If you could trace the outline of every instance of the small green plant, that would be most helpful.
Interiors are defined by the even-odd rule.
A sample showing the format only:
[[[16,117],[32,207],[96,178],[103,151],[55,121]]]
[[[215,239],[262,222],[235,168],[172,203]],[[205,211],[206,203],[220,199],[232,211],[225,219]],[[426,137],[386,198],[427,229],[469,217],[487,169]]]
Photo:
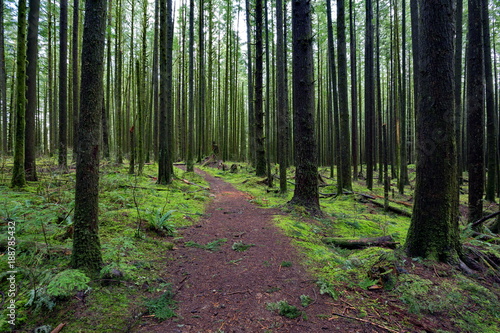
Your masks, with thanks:
[[[147,218],[148,222],[148,228],[153,231],[163,236],[174,236],[177,231],[174,224],[171,220],[173,214],[176,210],[170,210],[164,213],[161,209],[154,211],[149,211]]]
[[[312,305],[313,300],[312,298],[306,295],[301,295],[300,297],[301,305],[304,307],[306,307],[310,305],[311,303]]]
[[[157,319],[161,320],[165,320],[176,316],[176,313],[174,311],[177,307],[177,301],[173,300],[174,294],[170,284],[167,289],[160,297],[150,300],[146,301],[145,305],[149,313],[154,315]]]
[[[48,309],[48,310],[52,310],[56,305],[52,297],[48,295],[45,288],[39,288],[35,289],[31,289],[29,292],[30,297],[28,301],[25,306],[30,307],[34,306],[35,310],[35,311],[44,307]]]
[[[291,305],[285,300],[281,300],[281,301],[274,303],[267,303],[267,309],[271,311],[278,311],[278,314],[285,317],[292,319],[296,318],[304,314],[303,313],[303,312],[299,310],[295,306]]]
[[[61,272],[57,274],[51,282],[47,285],[46,291],[49,296],[58,297],[67,297],[72,296],[74,292],[81,290],[86,290],[89,288],[88,283],[90,282],[90,278],[85,275],[84,273],[79,270],[73,269],[69,269]]]
[[[319,286],[320,290],[320,294],[326,294],[331,296],[332,298],[337,299],[338,297],[338,293],[335,289],[333,285],[329,282],[323,279],[321,279],[317,281],[317,285]]]
[[[255,244],[246,244],[241,241],[239,241],[233,243],[232,248],[234,251],[241,252],[248,250],[251,247],[255,246]]]
[[[280,265],[282,266],[280,267],[290,267],[292,266],[292,262],[287,261],[283,261]]]
[[[210,242],[205,245],[200,244],[196,242],[192,241],[185,242],[185,246],[190,247],[194,247],[202,249],[213,252],[218,251],[220,247],[223,243],[227,242],[227,238],[221,238],[223,239],[218,239],[214,241]]]

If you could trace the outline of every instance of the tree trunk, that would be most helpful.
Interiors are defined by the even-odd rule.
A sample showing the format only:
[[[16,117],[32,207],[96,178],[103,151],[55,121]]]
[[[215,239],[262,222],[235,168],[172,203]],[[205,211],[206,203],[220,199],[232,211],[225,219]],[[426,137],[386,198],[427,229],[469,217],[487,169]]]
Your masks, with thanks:
[[[374,151],[375,134],[374,132],[375,126],[375,104],[374,83],[373,44],[373,15],[372,0],[366,0],[366,24],[365,51],[365,156],[367,172],[366,181],[368,189],[372,190],[373,186]]]
[[[318,186],[318,178],[316,144],[314,132],[314,100],[315,96],[314,89],[313,44],[313,39],[311,18],[312,10],[310,2],[306,0],[297,0],[292,3],[293,60],[293,90],[295,157],[296,171],[296,184],[293,197],[289,203],[302,206],[312,214],[320,214]]]
[[[484,180],[484,102],[485,95],[484,82],[484,58],[482,32],[481,9],[481,4],[482,0],[469,0],[468,28],[467,67],[467,142],[468,152],[469,194],[468,198],[469,212],[469,221],[473,222],[482,218],[483,206]]]
[[[252,49],[251,30],[250,11],[250,5],[249,0],[245,0],[246,11],[247,49],[247,79],[248,83],[247,87],[248,93],[248,128],[249,136],[248,140],[249,144],[249,151],[248,158],[251,164],[255,164],[255,121],[254,98],[253,66]]]
[[[12,187],[25,187],[26,181],[24,166],[25,125],[26,91],[26,0],[20,0],[18,4],[18,10],[17,53],[16,66],[17,70],[16,75],[16,104],[15,108],[16,116],[15,138],[14,155],[14,162],[12,178]]]
[[[416,114],[417,154],[416,185],[412,218],[405,245],[407,253],[413,257],[422,257],[447,262],[456,262],[461,252],[457,214],[458,214],[458,199],[457,169],[454,124],[454,118],[447,116],[454,106],[453,87],[454,51],[453,44],[455,25],[454,0],[422,0],[421,5],[421,21],[419,47],[420,75],[418,79],[419,85],[419,106]]]
[[[173,118],[172,93],[172,59],[173,37],[172,4],[172,0],[160,0],[160,99],[159,122],[159,161],[158,184],[167,184],[171,183],[173,174],[172,154],[173,140],[173,126],[172,122]]]
[[[484,49],[484,60],[486,83],[486,113],[487,119],[486,123],[487,131],[487,152],[486,156],[487,160],[487,173],[486,194],[485,199],[491,202],[495,201],[497,170],[496,160],[498,151],[497,150],[497,134],[495,108],[493,81],[490,29],[489,20],[488,0],[482,0],[482,13]]]
[[[78,138],[78,124],[79,96],[79,74],[80,76],[79,67],[79,14],[79,0],[73,0],[73,11],[72,44],[72,83],[72,87],[73,127],[73,158],[76,162],[76,152],[78,144],[77,142]]]
[[[4,39],[5,41],[4,30],[4,1],[2,0],[0,2],[0,111],[2,115],[2,148],[3,154],[7,154],[8,150],[8,124],[7,101],[7,80],[5,58],[5,46]]]
[[[349,15],[350,39],[350,55],[351,77],[351,106],[352,110],[351,127],[351,135],[352,139],[351,143],[352,155],[353,175],[353,179],[356,180],[358,179],[358,135],[357,125],[358,109],[357,98],[358,94],[357,87],[357,70],[356,47],[355,17],[353,9],[353,0],[350,0]]]
[[[194,144],[194,113],[195,109],[194,100],[194,83],[195,79],[194,74],[194,46],[195,42],[194,37],[194,0],[190,0],[189,21],[189,85],[188,83],[189,88],[188,97],[189,95],[188,106],[188,134],[187,151],[186,162],[187,168],[185,169],[189,172],[193,172],[194,170],[193,154]]]
[[[338,62],[339,97],[340,147],[341,147],[339,155],[341,162],[342,183],[339,186],[341,190],[339,193],[343,193],[342,189],[352,191],[351,160],[350,138],[349,119],[348,87],[347,78],[347,66],[345,20],[345,9],[344,0],[337,0],[337,25],[338,47]]]
[[[284,26],[283,17],[284,10],[282,0],[276,0],[276,9],[277,59],[276,100],[278,125],[277,129],[278,133],[278,144],[277,148],[278,154],[279,171],[280,179],[280,192],[284,194],[287,190],[287,175],[288,153],[289,119],[288,121],[288,99],[286,87],[287,84],[285,62],[286,56],[285,51]]]
[[[67,48],[68,10],[68,0],[62,0],[60,3],[60,30],[59,28],[60,38],[59,71],[59,143],[58,166],[63,170],[67,169],[67,123],[67,101],[68,103],[67,88],[68,77],[67,72]]]
[[[25,147],[25,159],[24,164],[26,176],[26,180],[31,181],[37,181],[36,162],[36,115],[38,107],[37,90],[38,51],[38,31],[40,4],[40,0],[30,0],[29,5],[27,44],[27,54],[26,85],[27,89],[26,94],[27,99],[26,112]]]
[[[76,166],[75,205],[73,250],[71,261],[71,267],[83,269],[93,275],[97,275],[103,263],[101,253],[100,243],[98,235],[98,200],[99,178],[99,158],[100,126],[103,97],[104,53],[106,18],[106,0],[87,0],[85,6],[85,20],[83,36],[82,57],[81,99],[80,103],[78,148]]]
[[[255,17],[256,24],[255,37],[256,52],[255,63],[255,140],[256,170],[256,176],[262,177],[266,175],[266,164],[264,144],[264,121],[263,98],[263,40],[262,36],[263,28],[263,9],[262,0],[256,0]]]

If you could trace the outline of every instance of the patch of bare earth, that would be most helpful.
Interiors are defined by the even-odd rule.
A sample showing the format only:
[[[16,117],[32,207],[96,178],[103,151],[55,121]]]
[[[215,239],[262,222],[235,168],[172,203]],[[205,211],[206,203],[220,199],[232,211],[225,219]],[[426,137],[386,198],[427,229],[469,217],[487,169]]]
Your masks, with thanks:
[[[325,332],[387,332],[371,324],[332,315],[334,300],[329,296],[321,295],[314,279],[300,263],[301,258],[286,236],[273,224],[273,216],[282,212],[275,209],[263,209],[249,202],[248,196],[222,180],[197,170],[211,183],[211,192],[215,197],[206,211],[206,216],[195,225],[181,231],[183,239],[177,242],[177,247],[167,262],[163,278],[173,283],[173,288],[176,293],[175,298],[178,302],[177,317],[161,322],[153,318],[147,318],[138,328],[138,332]],[[304,314],[294,319],[289,319],[267,309],[267,304],[284,300],[297,307]],[[203,245],[227,238],[216,252],[185,245],[189,241]],[[255,245],[241,252],[231,249],[235,242]],[[309,296],[314,302],[308,306],[303,308],[300,301],[300,295]],[[289,262],[291,267],[284,263]]]

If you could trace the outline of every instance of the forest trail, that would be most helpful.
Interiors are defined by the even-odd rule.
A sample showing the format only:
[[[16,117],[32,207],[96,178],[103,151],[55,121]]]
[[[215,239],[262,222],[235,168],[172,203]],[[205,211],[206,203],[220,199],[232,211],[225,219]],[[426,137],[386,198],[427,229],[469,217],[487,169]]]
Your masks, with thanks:
[[[332,297],[320,294],[314,279],[301,264],[300,256],[288,237],[273,224],[273,215],[284,214],[276,209],[264,209],[250,203],[248,195],[235,189],[232,185],[196,169],[210,184],[210,191],[215,197],[208,207],[203,218],[194,225],[180,231],[182,238],[176,245],[177,249],[167,259],[163,278],[172,283],[176,294],[174,299],[178,301],[177,318],[159,322],[152,318],[138,328],[139,332],[341,332],[384,332],[379,328],[360,322],[332,316]],[[292,320],[266,308],[268,303],[275,303],[283,300],[306,314]],[[241,252],[233,250],[233,244],[239,242],[252,246]],[[300,295],[310,296],[313,303],[306,307],[301,306]],[[206,244],[214,245],[209,251]]]

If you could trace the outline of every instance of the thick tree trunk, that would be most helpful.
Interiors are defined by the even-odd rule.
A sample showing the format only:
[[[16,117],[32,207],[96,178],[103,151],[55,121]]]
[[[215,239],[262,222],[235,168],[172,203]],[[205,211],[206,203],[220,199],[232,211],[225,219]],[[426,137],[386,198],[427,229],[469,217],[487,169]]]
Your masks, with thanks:
[[[421,5],[420,45],[419,96],[419,104],[416,116],[417,149],[417,161],[415,199],[411,223],[405,245],[407,253],[413,257],[420,257],[449,262],[456,262],[461,252],[457,214],[458,210],[458,199],[457,168],[454,123],[454,118],[447,116],[454,107],[453,83],[455,14],[453,0],[422,0]]]
[[[76,166],[75,205],[73,251],[71,261],[71,267],[83,269],[93,275],[97,275],[102,265],[101,249],[98,234],[98,200],[99,178],[99,151],[101,114],[103,99],[104,53],[106,18],[106,0],[87,0],[85,7],[85,20],[83,36],[82,55],[81,101],[80,103],[78,148]]]
[[[312,214],[320,214],[318,187],[317,152],[314,130],[314,100],[315,96],[314,89],[313,42],[311,18],[312,10],[310,2],[306,0],[297,0],[292,3],[293,60],[293,92],[295,153],[296,175],[296,184],[293,198],[290,203],[302,206]]]
[[[25,159],[24,164],[26,176],[26,180],[31,181],[37,181],[36,164],[36,116],[38,103],[37,92],[37,78],[38,56],[38,31],[40,4],[40,0],[30,0],[29,6],[27,44],[27,54],[26,85],[27,89],[26,93],[27,101],[26,109],[25,150]]]
[[[16,75],[16,104],[15,108],[16,116],[15,139],[14,154],[14,163],[12,177],[12,187],[21,187],[26,184],[26,180],[24,168],[24,155],[25,133],[26,84],[26,0],[20,0],[18,4],[17,58],[16,63],[17,70]]]

